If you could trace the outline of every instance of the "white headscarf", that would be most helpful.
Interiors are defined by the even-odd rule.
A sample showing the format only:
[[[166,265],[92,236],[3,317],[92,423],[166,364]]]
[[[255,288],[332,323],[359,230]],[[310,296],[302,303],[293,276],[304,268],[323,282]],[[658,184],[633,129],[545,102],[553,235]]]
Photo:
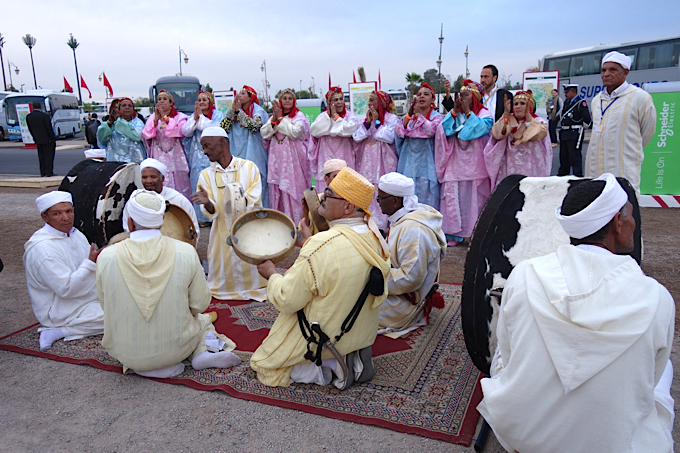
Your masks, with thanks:
[[[123,213],[123,222],[125,232],[130,230],[127,228],[128,218],[132,218],[134,222],[141,226],[148,228],[160,228],[163,223],[163,219],[166,207],[165,199],[159,194],[153,191],[149,191],[142,189],[138,189],[133,192],[128,201],[125,205]],[[143,204],[156,204],[154,203],[148,203],[148,197],[155,197],[159,200],[158,209],[153,209],[143,206]],[[135,198],[140,197],[139,201]]]
[[[391,172],[380,177],[378,187],[383,192],[399,197],[403,197],[403,206],[409,211],[415,210],[419,206],[417,194],[415,196],[415,184],[413,179],[396,172]]]
[[[52,191],[38,197],[35,202],[41,214],[43,213],[51,207],[61,202],[67,202],[73,204],[72,196],[71,193],[63,191]]]
[[[630,69],[632,62],[632,58],[622,53],[615,51],[611,51],[604,56],[602,60],[602,65],[607,62],[614,62],[619,64],[625,69]]]
[[[614,217],[628,201],[628,195],[611,173],[605,173],[593,180],[600,181],[605,181],[605,186],[603,192],[590,204],[582,210],[570,216],[563,216],[561,213],[561,206],[556,209],[556,216],[565,232],[572,238],[578,239],[582,239],[593,234],[598,231],[610,222]]]
[[[165,177],[167,173],[167,166],[161,162],[155,159],[151,158],[147,158],[140,163],[140,171],[148,167],[157,169]]]
[[[84,151],[85,158],[88,159],[97,158],[102,159],[106,158],[106,150],[102,149],[89,149]]]

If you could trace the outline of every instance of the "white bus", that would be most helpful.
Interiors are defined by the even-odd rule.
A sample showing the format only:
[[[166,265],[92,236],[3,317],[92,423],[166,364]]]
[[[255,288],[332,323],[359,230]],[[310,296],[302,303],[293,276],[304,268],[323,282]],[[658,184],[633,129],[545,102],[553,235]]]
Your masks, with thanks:
[[[616,45],[601,45],[550,54],[543,58],[542,71],[559,71],[560,91],[563,92],[561,85],[571,83],[579,84],[579,94],[590,102],[595,95],[604,89],[600,76],[601,62],[604,55],[613,50],[626,54],[632,58],[632,65],[626,81],[641,88],[643,83],[663,82],[680,80],[680,68],[678,64],[680,53],[680,36],[667,39],[624,43]]]
[[[73,136],[81,130],[81,111],[78,105],[78,100],[76,96],[70,93],[59,92],[48,90],[30,90],[24,93],[14,93],[5,97],[3,104],[10,136],[12,138],[20,138],[21,134],[16,111],[16,104],[31,104],[35,101],[40,102],[43,110],[51,116],[54,133],[58,137],[68,136]]]
[[[409,111],[410,105],[409,99],[410,95],[409,91],[403,90],[388,90],[387,93],[390,94],[395,106],[395,114],[400,117],[404,116]]]

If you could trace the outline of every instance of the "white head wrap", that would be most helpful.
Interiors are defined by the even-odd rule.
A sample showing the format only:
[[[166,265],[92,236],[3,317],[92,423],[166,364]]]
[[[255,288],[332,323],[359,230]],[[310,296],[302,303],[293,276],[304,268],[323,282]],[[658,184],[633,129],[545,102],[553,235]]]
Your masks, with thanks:
[[[134,222],[141,226],[148,228],[160,228],[163,223],[163,219],[166,207],[165,199],[159,194],[153,191],[147,191],[143,189],[138,189],[133,192],[124,208],[123,217],[124,230],[128,232],[127,223],[128,218],[132,218]]]
[[[611,51],[604,56],[602,60],[602,65],[607,62],[614,62],[619,64],[625,69],[630,69],[632,61],[631,57],[619,52],[615,51]]]
[[[73,204],[72,196],[71,193],[63,191],[52,191],[42,195],[35,200],[37,206],[41,214],[51,207],[61,202],[67,202]]]
[[[202,132],[201,138],[202,137],[223,137],[228,139],[228,136],[226,131],[221,127],[215,126],[205,128]]]
[[[323,174],[326,175],[335,171],[339,171],[343,168],[348,167],[346,161],[342,159],[330,159],[324,163],[323,170]]]
[[[570,216],[563,216],[561,213],[561,207],[556,208],[556,216],[565,232],[572,238],[581,239],[591,235],[598,231],[610,222],[614,217],[628,201],[628,195],[611,173],[605,173],[593,180],[600,181],[605,181],[605,186],[603,192],[590,204],[582,210]]]
[[[378,185],[378,188],[384,192],[399,197],[403,197],[403,206],[409,211],[413,211],[418,204],[418,198],[415,194],[415,185],[413,179],[396,172],[391,172],[380,177]]]
[[[86,159],[97,158],[102,159],[106,158],[106,150],[102,149],[89,149],[84,151],[84,154]]]
[[[155,159],[151,158],[147,158],[140,163],[140,171],[148,167],[154,168],[158,170],[165,177],[167,173],[167,166],[161,162]]]

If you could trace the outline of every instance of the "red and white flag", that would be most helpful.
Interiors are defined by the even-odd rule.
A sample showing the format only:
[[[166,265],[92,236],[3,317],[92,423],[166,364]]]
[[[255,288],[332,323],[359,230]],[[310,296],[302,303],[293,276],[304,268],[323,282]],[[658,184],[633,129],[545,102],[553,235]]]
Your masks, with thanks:
[[[353,82],[356,83],[357,83],[356,78],[356,76],[354,70],[353,71]]]
[[[112,97],[113,95],[113,91],[111,85],[106,76],[104,72],[103,74],[103,84],[108,90],[109,96]]]
[[[380,71],[379,69],[378,80],[378,89],[381,90],[381,80]]]
[[[83,88],[87,89],[89,95],[90,100],[92,97],[91,93],[84,80],[81,74],[80,79],[80,86]]]
[[[63,77],[64,81],[64,89],[69,92],[72,93],[73,93],[73,89],[72,88],[65,77]]]

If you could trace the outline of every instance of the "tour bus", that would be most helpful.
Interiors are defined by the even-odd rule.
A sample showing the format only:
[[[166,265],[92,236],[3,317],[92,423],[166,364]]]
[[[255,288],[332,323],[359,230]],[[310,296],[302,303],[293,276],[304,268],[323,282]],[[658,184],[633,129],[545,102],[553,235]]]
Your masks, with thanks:
[[[73,136],[81,130],[81,111],[78,105],[78,98],[71,93],[59,92],[41,89],[42,90],[30,90],[23,93],[13,93],[6,96],[3,102],[3,107],[5,112],[10,138],[21,138],[21,133],[16,110],[16,104],[31,104],[35,101],[40,102],[43,110],[51,116],[53,130],[57,137],[69,136]]]
[[[395,114],[400,117],[404,116],[408,111],[410,107],[409,98],[409,91],[403,90],[388,90],[387,93],[391,96],[395,106]]]
[[[606,53],[615,50],[625,54],[632,58],[632,65],[626,81],[639,87],[644,83],[675,81],[680,81],[680,68],[678,64],[680,53],[680,36],[667,39],[624,43],[617,45],[599,45],[570,51],[558,52],[547,55],[543,58],[542,71],[559,71],[560,85],[571,84],[579,84],[579,94],[588,101],[604,89],[600,76],[601,60]],[[561,95],[564,91],[560,86]]]
[[[4,140],[9,138],[8,126],[7,126],[5,110],[3,101],[6,96],[14,93],[10,91],[0,91],[0,140]]]
[[[158,78],[155,85],[149,87],[149,99],[152,105],[151,111],[157,102],[158,93],[162,90],[169,92],[172,96],[175,103],[174,107],[178,111],[189,115],[193,113],[195,108],[195,103],[197,99],[198,92],[205,88],[201,84],[198,78],[191,76],[184,76],[177,75]]]

